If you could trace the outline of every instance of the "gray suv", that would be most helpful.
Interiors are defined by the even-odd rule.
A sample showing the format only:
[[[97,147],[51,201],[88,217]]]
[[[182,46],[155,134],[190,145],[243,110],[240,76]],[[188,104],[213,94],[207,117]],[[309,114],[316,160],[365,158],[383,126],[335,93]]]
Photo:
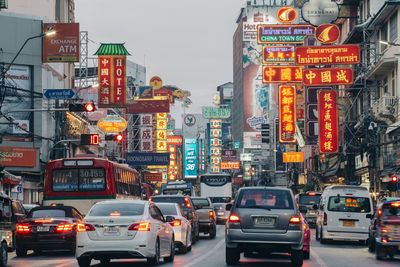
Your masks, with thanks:
[[[231,211],[230,215],[226,224],[226,261],[227,265],[234,265],[238,263],[241,252],[248,253],[258,252],[259,253],[269,253],[280,252],[291,253],[292,266],[302,266],[303,262],[303,244],[304,234],[302,228],[302,221],[292,191],[286,188],[268,187],[246,187],[240,189],[233,204],[228,204],[226,209]]]

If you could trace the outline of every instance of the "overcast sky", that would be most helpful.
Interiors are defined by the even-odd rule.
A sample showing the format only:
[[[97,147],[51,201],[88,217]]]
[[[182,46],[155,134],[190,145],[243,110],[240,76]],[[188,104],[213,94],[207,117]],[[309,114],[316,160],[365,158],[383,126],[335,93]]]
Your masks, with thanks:
[[[106,43],[115,43],[124,42],[127,49],[132,55],[127,58],[147,68],[147,83],[152,76],[157,75],[162,78],[164,84],[175,85],[184,90],[190,91],[193,103],[186,113],[201,113],[201,106],[210,105],[217,86],[233,80],[232,68],[232,41],[234,32],[237,26],[236,20],[240,12],[240,8],[245,6],[245,0],[102,0],[75,0],[76,21],[80,23],[80,31],[88,31],[89,39],[97,43],[90,43],[89,54],[93,55],[101,42]],[[178,122],[176,127],[180,129],[182,108],[179,101],[172,110],[172,114]]]

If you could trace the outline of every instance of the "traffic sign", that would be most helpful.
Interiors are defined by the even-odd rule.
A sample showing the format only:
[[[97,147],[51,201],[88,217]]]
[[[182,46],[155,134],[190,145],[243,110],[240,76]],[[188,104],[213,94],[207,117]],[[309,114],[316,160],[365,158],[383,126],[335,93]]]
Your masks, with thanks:
[[[75,95],[75,90],[73,89],[46,89],[44,93],[44,96],[48,99],[72,99]]]
[[[19,184],[17,187],[17,192],[20,193],[22,192],[22,185]]]

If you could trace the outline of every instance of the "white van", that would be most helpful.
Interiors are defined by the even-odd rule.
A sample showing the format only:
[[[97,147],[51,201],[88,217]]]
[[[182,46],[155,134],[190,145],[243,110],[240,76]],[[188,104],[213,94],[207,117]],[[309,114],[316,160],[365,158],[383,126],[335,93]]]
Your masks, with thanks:
[[[340,185],[335,185],[326,187],[321,196],[316,226],[316,239],[323,243],[327,240],[361,241],[366,243],[369,235],[369,230],[370,220],[373,215],[373,203],[367,188],[358,186]]]

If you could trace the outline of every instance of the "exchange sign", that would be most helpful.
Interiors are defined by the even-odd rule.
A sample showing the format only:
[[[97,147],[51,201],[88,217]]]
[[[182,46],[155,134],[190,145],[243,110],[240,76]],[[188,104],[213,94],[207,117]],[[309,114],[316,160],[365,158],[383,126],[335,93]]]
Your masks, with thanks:
[[[319,143],[320,153],[338,153],[338,121],[337,98],[337,92],[334,90],[319,90],[318,93],[318,110],[319,132]]]
[[[279,89],[279,142],[284,143],[292,143],[296,142],[294,136],[295,132],[296,112],[296,86],[280,86]]]
[[[300,46],[296,47],[295,52],[296,65],[320,65],[343,64],[356,64],[360,63],[360,49],[359,45],[336,45],[334,46]]]
[[[308,25],[283,25],[280,24],[276,25],[258,25],[258,43],[261,44],[294,44],[299,43],[297,44],[303,43],[306,35],[313,35],[315,32],[315,27]]]
[[[302,82],[302,73],[303,67],[295,66],[263,66],[263,83],[272,83],[293,82]]]
[[[353,68],[332,68],[334,69],[328,68],[314,68],[312,69],[305,69],[303,72],[303,79],[304,85],[314,86],[315,85],[345,85],[353,83]]]
[[[46,32],[53,31],[57,34],[43,36],[43,63],[48,62],[79,62],[79,23],[43,23],[43,31]]]
[[[267,64],[286,63],[294,63],[295,59],[294,54],[295,56],[294,50],[295,52],[294,46],[263,46],[262,53],[263,64]]]

